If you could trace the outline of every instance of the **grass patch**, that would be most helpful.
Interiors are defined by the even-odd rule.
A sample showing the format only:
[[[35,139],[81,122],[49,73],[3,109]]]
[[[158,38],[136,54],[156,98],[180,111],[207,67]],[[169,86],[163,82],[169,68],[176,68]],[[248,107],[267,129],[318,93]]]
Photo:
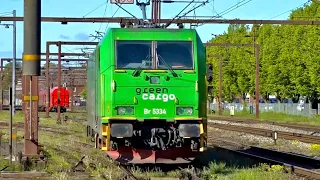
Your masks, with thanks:
[[[311,152],[319,156],[320,154],[320,144],[312,144],[309,149]]]
[[[248,169],[240,169],[233,167],[228,167],[223,163],[219,163],[211,162],[208,168],[204,168],[201,179],[208,180],[214,179],[221,180],[230,180],[228,179],[237,180],[254,180],[258,179],[271,180],[285,180],[290,179],[293,175],[285,173],[285,172],[283,167],[278,165],[269,167],[268,165],[264,164],[262,164],[256,167]]]
[[[320,117],[319,115],[312,117],[301,116],[295,115],[289,115],[284,113],[268,112],[260,112],[260,116],[258,120],[262,120],[261,121],[265,120],[269,120],[282,123],[289,123],[306,124],[311,125],[320,126]],[[235,112],[234,117],[238,118],[251,119],[255,119],[255,114],[249,114],[249,112],[245,111],[237,111],[239,112]],[[224,111],[222,115],[222,116],[231,117],[229,112],[225,111]],[[208,116],[213,117],[218,116],[217,112],[216,114],[208,114]]]
[[[40,127],[49,126],[56,130],[72,133],[71,135],[67,135],[55,132],[40,130],[39,128],[39,144],[44,145],[44,152],[47,157],[48,161],[45,171],[51,174],[56,179],[120,179],[124,176],[124,172],[109,159],[107,159],[105,153],[98,149],[94,149],[94,145],[86,135],[86,120],[86,113],[63,113],[68,116],[68,120],[66,123],[62,122],[62,124],[56,124],[57,113],[50,113],[51,118],[45,118],[45,113],[39,113],[40,121]],[[178,173],[173,171],[168,174],[155,170],[151,170],[147,172],[144,172],[138,168],[133,168],[132,170],[134,175],[141,178],[160,177],[168,176],[168,175],[176,177]],[[84,160],[85,168],[85,172],[76,175],[70,170],[74,165],[78,163],[83,156],[86,156]],[[23,122],[23,112],[17,112],[14,119],[14,122]],[[0,115],[0,120],[4,121],[8,121],[9,117],[9,113],[3,111]],[[2,139],[7,141],[9,132],[6,128],[2,130],[3,135]],[[18,129],[18,140],[23,141],[23,129]],[[5,161],[1,161],[0,167],[5,167],[9,162],[4,160]],[[60,119],[64,119],[62,115]],[[87,177],[79,177],[82,175]],[[91,146],[86,144],[91,144]],[[94,177],[89,177],[90,175]]]
[[[66,179],[70,180],[75,179],[120,179],[124,176],[124,172],[109,159],[106,158],[105,153],[98,149],[94,149],[94,145],[90,146],[85,144],[90,143],[90,139],[86,136],[86,121],[82,120],[86,118],[86,113],[63,113],[69,117],[67,123],[56,124],[56,117],[57,113],[50,113],[51,118],[45,118],[45,113],[39,113],[40,121],[40,126],[51,126],[51,127],[72,133],[71,135],[60,134],[56,132],[52,132],[39,130],[39,143],[44,145],[45,153],[48,159],[48,163],[45,171],[51,174],[56,179]],[[261,166],[251,169],[240,169],[228,167],[223,164],[212,163],[208,168],[204,168],[202,172],[202,179],[284,179],[288,179],[289,175],[284,173],[280,170],[275,170]],[[133,167],[132,170],[133,174],[139,178],[147,179],[153,177],[180,177],[183,173],[179,170],[175,170],[168,172],[163,172],[158,169],[152,169],[145,171],[137,167]],[[84,163],[85,165],[84,169],[85,171],[79,174],[72,173],[71,168],[85,155]],[[23,112],[17,112],[14,119],[14,122],[23,122]],[[0,120],[4,121],[9,119],[9,112],[2,112],[0,115]],[[0,161],[0,168],[4,168],[8,163],[8,161],[2,158]],[[22,142],[23,129],[18,129],[18,140]],[[18,166],[12,166],[7,170],[20,170]],[[7,134],[2,138],[7,140]],[[7,130],[2,132],[8,134]],[[190,171],[188,168],[186,171]]]

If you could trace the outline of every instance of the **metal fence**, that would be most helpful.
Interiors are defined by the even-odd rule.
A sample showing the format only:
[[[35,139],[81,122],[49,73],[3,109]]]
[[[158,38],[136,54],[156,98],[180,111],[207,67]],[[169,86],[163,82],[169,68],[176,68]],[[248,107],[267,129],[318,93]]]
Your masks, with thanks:
[[[310,104],[306,103],[302,104],[296,103],[259,103],[259,108],[260,112],[267,112],[284,113],[289,115],[308,116],[314,116],[318,114],[320,114],[320,104],[318,104],[318,108],[316,109],[312,109]],[[224,111],[229,111],[231,106],[233,106],[235,112],[243,111],[244,107],[244,105],[240,103],[224,103],[222,107]],[[208,102],[208,109],[211,110],[218,112],[218,105],[217,103],[213,103],[209,104]],[[246,110],[250,112],[250,105],[251,107],[252,113],[255,114],[255,103],[249,103],[251,104],[247,104]]]

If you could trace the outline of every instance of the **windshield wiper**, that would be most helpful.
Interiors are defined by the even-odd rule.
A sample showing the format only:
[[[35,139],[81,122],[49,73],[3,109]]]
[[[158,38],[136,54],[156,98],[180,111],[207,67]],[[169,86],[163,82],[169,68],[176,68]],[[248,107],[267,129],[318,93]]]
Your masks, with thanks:
[[[173,70],[165,61],[157,52],[156,50],[156,52],[157,56],[160,61],[164,64],[166,65],[164,66],[168,66],[167,67],[170,71],[174,77],[178,77],[178,76]]]
[[[150,55],[148,55],[145,60],[142,60],[142,62],[139,67],[135,69],[135,70],[132,74],[132,76],[136,76],[139,72],[140,73],[143,66],[146,65],[147,61],[150,59]]]

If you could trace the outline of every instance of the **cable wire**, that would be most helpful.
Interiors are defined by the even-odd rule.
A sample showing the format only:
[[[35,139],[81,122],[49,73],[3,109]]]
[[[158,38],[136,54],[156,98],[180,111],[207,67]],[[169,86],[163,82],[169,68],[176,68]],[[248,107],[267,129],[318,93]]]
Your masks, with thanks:
[[[294,10],[297,8],[299,8],[299,7],[307,5],[310,1],[311,3],[311,0],[308,0],[308,1],[304,3],[299,5],[296,7],[285,12],[279,14],[275,16],[270,18],[270,20],[280,16]]]
[[[223,17],[222,16],[227,14],[240,7],[252,1],[253,0],[246,0],[248,1],[245,0],[243,0],[239,2],[233,6],[227,9],[222,12],[221,12],[217,15],[219,16]],[[239,3],[242,3],[243,2],[245,3],[241,4]],[[232,8],[233,7],[233,9],[229,9]],[[245,2],[243,1],[247,1]]]
[[[82,17],[85,17],[95,11],[100,8],[107,3],[108,3],[108,0],[102,4],[98,6],[94,9]]]
[[[252,1],[253,0],[243,0],[226,9],[219,13],[217,13],[217,15],[219,18],[226,19],[222,17],[224,15],[231,12],[236,9]],[[200,24],[196,27],[199,27],[205,24],[203,23],[201,24]],[[214,16],[209,19],[211,19],[215,18],[215,16]],[[242,3],[244,4],[241,4]]]
[[[104,11],[103,18],[105,16],[108,6],[109,2],[108,4],[108,0],[107,1],[107,3]],[[102,23],[100,23],[100,26],[98,31],[99,33],[102,26]]]

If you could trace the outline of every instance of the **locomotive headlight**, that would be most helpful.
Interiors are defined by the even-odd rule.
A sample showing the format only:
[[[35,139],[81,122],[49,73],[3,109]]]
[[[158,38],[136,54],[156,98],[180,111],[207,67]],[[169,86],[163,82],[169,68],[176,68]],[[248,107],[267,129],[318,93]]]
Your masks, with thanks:
[[[159,84],[160,82],[160,77],[158,76],[151,76],[150,79],[150,83],[153,84]]]
[[[191,108],[187,108],[185,109],[186,113],[186,114],[191,115],[193,113],[193,109]]]
[[[193,108],[191,107],[177,107],[176,110],[176,114],[179,115],[192,115],[193,113]]]
[[[117,114],[120,115],[132,115],[134,111],[134,107],[130,106],[121,106],[117,107]]]
[[[126,114],[127,114],[131,115],[133,112],[133,108],[131,107],[127,107],[126,110]]]
[[[178,115],[182,115],[184,113],[184,109],[180,107],[179,106],[176,110],[176,112]]]
[[[118,114],[121,115],[125,114],[126,110],[124,107],[118,107],[117,110],[118,110]]]

